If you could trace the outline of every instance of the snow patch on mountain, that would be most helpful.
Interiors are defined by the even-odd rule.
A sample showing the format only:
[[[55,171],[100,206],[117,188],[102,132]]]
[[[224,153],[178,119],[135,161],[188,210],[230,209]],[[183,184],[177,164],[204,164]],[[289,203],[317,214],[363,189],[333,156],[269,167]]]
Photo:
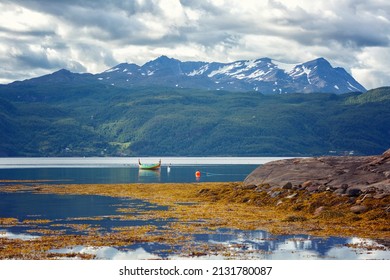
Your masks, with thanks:
[[[105,71],[105,73],[115,72],[120,70],[120,68],[119,68],[115,67],[117,68],[112,68]]]
[[[187,76],[195,76],[204,74],[209,68],[209,65],[207,64],[198,69],[194,69],[194,70],[187,74]]]
[[[296,64],[294,64],[284,63],[276,60],[272,60],[272,63],[278,68],[282,70],[284,70],[284,72],[288,74],[292,72],[296,66]]]

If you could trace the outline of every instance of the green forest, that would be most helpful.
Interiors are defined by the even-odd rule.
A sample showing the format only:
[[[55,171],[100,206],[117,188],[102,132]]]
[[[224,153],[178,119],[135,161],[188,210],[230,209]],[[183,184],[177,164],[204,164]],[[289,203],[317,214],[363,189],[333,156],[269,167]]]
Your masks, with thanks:
[[[390,88],[381,88],[362,93],[352,93],[339,95],[322,93],[302,94],[265,95],[257,92],[235,92],[153,87],[124,88],[95,83],[69,81],[49,84],[45,83],[16,83],[0,86],[0,156],[205,156],[305,156],[352,153],[356,155],[379,154],[390,147]]]

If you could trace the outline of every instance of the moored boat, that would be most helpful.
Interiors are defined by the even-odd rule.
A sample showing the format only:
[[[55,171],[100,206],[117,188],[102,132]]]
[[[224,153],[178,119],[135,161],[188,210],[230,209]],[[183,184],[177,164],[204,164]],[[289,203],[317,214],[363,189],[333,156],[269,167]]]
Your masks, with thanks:
[[[138,160],[138,164],[140,169],[155,170],[160,168],[161,166],[161,161],[160,159],[158,163],[146,164],[142,164],[140,160]]]

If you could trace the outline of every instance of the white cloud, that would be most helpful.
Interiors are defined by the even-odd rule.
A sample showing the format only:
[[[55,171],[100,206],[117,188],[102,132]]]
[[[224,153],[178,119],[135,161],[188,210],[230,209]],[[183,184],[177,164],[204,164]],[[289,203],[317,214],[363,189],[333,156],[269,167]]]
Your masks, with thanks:
[[[369,47],[362,50],[356,57],[357,58],[356,65],[352,69],[352,73],[354,77],[369,89],[382,86],[390,86],[390,70],[389,66],[390,56],[390,49],[385,47]]]

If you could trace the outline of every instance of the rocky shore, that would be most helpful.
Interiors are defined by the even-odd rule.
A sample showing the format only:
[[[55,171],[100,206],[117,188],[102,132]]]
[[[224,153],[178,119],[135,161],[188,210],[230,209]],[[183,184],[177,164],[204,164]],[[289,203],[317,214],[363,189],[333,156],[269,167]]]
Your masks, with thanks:
[[[289,159],[271,162],[259,167],[250,174],[244,181],[244,186],[248,188],[268,185],[272,189],[276,188],[300,190],[305,190],[311,193],[328,191],[343,196],[355,197],[365,194],[366,198],[371,197],[380,199],[390,195],[390,149],[378,156],[337,156]]]

